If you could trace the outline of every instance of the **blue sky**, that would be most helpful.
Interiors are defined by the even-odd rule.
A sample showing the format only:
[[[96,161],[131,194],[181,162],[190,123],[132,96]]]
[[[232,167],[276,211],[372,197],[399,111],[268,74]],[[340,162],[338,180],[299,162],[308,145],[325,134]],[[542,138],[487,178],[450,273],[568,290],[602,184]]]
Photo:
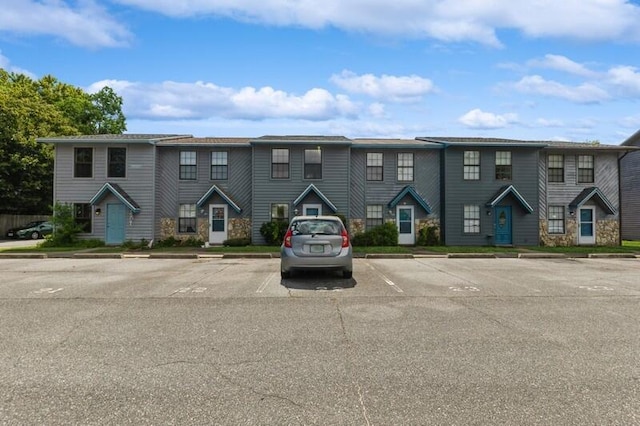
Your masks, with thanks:
[[[185,133],[201,136],[259,136],[267,134],[316,134],[361,137],[471,136],[528,139],[590,141],[618,144],[640,128],[640,1],[615,0],[393,0],[75,0],[2,0],[0,19],[0,67],[37,78],[48,74],[93,92],[108,84],[123,98],[129,133]]]

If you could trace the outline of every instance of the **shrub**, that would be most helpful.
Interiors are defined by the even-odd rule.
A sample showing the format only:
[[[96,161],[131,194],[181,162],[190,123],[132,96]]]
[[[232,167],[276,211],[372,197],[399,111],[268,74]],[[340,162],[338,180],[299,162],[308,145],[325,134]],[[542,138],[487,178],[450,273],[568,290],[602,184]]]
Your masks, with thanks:
[[[362,233],[352,236],[352,246],[394,246],[398,245],[398,231],[395,224],[392,222],[387,222]]]
[[[162,248],[173,247],[200,247],[205,243],[201,239],[194,237],[190,237],[184,240],[177,239],[173,236],[170,236],[165,239],[157,242],[156,247]]]
[[[266,222],[261,225],[260,230],[261,235],[263,236],[268,245],[279,245],[282,243],[285,234],[288,227],[288,223],[284,221],[272,221],[270,222]]]
[[[46,237],[45,240],[42,244],[43,247],[53,247],[74,246],[78,241],[78,234],[83,233],[83,226],[76,223],[75,219],[73,205],[65,203],[56,203],[54,207],[54,213],[51,221],[54,226],[54,232]]]
[[[433,226],[428,226],[421,229],[418,234],[417,245],[422,246],[435,246],[440,244],[440,242],[437,233],[437,227]]]
[[[223,241],[223,246],[234,247],[242,247],[247,246],[251,244],[251,240],[248,238],[235,238],[231,239],[228,239]]]

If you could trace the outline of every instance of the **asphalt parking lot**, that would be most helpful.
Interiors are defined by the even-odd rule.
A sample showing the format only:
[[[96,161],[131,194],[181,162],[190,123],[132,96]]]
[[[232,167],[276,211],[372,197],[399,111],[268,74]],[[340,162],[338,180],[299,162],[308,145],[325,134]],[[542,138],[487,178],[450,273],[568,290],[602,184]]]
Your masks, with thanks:
[[[278,259],[0,259],[0,421],[9,424],[441,424],[640,424],[640,259],[355,259],[353,279],[343,279],[337,274],[301,274],[281,281]]]

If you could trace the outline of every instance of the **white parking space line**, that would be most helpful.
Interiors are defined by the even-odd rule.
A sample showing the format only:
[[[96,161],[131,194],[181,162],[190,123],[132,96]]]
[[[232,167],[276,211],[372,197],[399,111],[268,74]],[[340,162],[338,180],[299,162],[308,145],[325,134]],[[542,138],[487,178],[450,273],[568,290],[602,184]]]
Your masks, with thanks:
[[[376,275],[377,275],[387,284],[394,290],[399,293],[403,293],[404,291],[396,284],[390,279],[383,274],[375,268],[369,263],[366,263],[369,268],[373,270]]]
[[[261,284],[257,290],[256,293],[262,293],[266,288],[272,280],[276,275],[276,273],[270,273]]]

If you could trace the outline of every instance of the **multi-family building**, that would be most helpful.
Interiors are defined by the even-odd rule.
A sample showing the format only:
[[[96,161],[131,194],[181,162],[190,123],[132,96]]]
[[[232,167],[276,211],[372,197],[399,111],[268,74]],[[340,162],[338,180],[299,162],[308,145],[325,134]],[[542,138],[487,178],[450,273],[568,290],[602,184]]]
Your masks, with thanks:
[[[76,220],[85,227],[83,237],[103,239],[107,244],[119,244],[128,240],[151,240],[196,238],[213,245],[232,238],[250,238],[255,245],[265,243],[260,231],[263,223],[276,220],[287,221],[297,214],[338,214],[344,217],[352,233],[362,232],[384,222],[393,221],[399,230],[399,244],[415,244],[419,230],[430,226],[446,245],[529,245],[620,244],[620,199],[618,159],[632,148],[621,146],[478,138],[352,139],[340,136],[265,136],[254,138],[196,138],[189,135],[151,135],[129,134],[42,138],[38,141],[55,145],[54,201],[73,204]]]

